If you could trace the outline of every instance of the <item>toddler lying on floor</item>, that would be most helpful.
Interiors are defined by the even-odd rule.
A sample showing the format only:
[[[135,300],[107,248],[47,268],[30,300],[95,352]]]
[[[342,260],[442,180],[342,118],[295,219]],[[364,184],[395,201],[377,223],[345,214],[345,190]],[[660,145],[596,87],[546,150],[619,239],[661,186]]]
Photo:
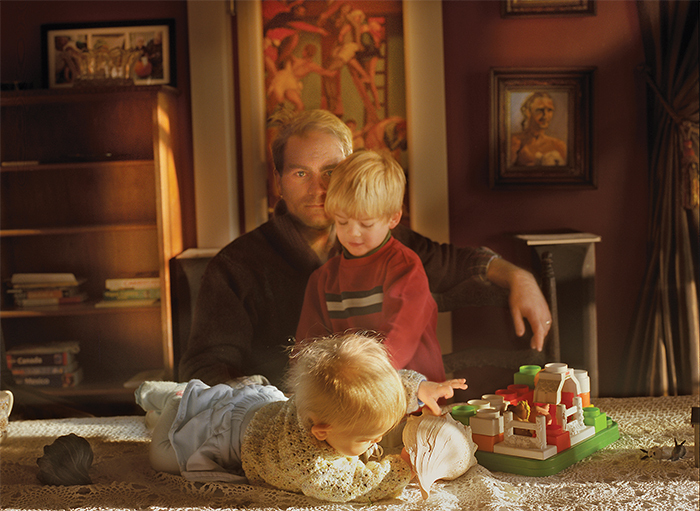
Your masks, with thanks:
[[[325,337],[307,345],[294,355],[288,377],[290,399],[274,386],[251,383],[234,387],[222,384],[210,387],[198,380],[187,383],[163,382],[145,382],[135,391],[136,402],[147,412],[147,418],[157,417],[152,434],[150,461],[155,470],[178,474],[195,481],[228,481],[264,485],[329,501],[342,502],[353,500],[373,501],[398,495],[413,477],[407,454],[382,456],[377,442],[407,414],[416,411],[423,403],[435,415],[440,414],[437,399],[451,397],[456,389],[466,389],[464,379],[430,382],[414,371],[393,369],[383,345],[372,336],[352,333]]]

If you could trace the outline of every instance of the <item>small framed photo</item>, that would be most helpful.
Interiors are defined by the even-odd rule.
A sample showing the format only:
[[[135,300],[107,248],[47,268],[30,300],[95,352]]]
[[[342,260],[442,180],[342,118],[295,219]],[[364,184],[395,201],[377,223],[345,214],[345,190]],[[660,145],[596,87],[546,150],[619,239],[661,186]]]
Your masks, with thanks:
[[[491,73],[490,156],[490,184],[492,188],[595,188],[597,184],[596,174],[592,164],[592,97],[594,68],[538,69],[494,68]]]
[[[533,17],[537,16],[541,17],[548,16],[593,16],[596,12],[596,7],[595,0],[501,0],[501,14],[503,18],[526,16]]]
[[[176,86],[174,19],[128,21],[42,25],[43,88],[67,88],[81,86],[165,85]]]

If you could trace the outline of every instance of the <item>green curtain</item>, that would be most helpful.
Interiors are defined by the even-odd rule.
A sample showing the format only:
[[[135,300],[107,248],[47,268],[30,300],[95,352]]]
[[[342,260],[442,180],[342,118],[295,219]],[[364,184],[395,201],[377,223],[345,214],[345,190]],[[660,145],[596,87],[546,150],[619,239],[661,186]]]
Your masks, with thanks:
[[[648,96],[650,213],[648,267],[628,342],[629,361],[624,380],[624,395],[675,395],[700,393],[700,321],[698,311],[698,243],[700,235],[698,220],[698,137],[699,102],[698,59],[698,22],[700,1],[694,0],[638,0],[637,4],[645,52],[646,64],[644,71],[648,84]]]

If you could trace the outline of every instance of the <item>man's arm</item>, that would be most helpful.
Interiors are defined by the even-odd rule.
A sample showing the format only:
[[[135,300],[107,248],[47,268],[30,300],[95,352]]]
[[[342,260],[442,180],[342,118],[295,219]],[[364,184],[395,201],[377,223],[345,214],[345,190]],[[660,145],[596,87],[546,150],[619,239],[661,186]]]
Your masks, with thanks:
[[[453,291],[462,287],[468,282],[479,281],[483,283],[487,282],[487,270],[490,262],[497,254],[485,248],[468,247],[462,248],[446,243],[438,243],[400,224],[392,232],[393,236],[416,253],[421,260],[429,280],[430,291],[435,295],[451,294],[455,295],[455,299],[444,303],[438,302],[440,311],[447,311],[467,305],[469,303],[459,303],[458,293]]]
[[[460,248],[450,244],[439,244],[400,224],[392,233],[395,237],[417,253],[423,263],[429,282],[431,291],[435,297],[441,312],[454,310],[489,298],[475,295],[487,295],[483,285],[493,284],[508,291],[508,300],[517,336],[522,336],[525,332],[523,318],[527,319],[533,329],[532,347],[539,350],[543,347],[544,339],[551,325],[551,315],[545,299],[532,274],[504,260],[488,249],[471,247]]]
[[[544,339],[549,331],[552,319],[549,308],[539,286],[531,273],[516,266],[501,258],[494,258],[488,266],[487,277],[489,281],[501,287],[509,290],[509,304],[517,336],[523,336],[525,332],[524,317],[529,322],[533,332],[533,336],[530,344],[532,348],[541,351],[543,347]]]

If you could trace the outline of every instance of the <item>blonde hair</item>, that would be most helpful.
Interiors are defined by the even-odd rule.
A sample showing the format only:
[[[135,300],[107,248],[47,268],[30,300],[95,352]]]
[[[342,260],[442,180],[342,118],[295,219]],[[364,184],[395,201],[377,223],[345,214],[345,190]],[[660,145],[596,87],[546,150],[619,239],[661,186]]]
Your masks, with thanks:
[[[364,216],[386,218],[402,210],[406,183],[406,179],[404,171],[398,162],[386,151],[363,150],[353,153],[344,160],[333,170],[326,196],[325,209],[327,214],[332,215],[341,211],[354,218],[360,218]]]
[[[375,336],[369,332],[336,334],[310,341],[295,354],[287,380],[288,390],[295,394],[297,410],[302,423],[308,424],[312,417],[316,424],[339,425],[344,431],[356,431],[369,428],[373,430],[384,428],[388,431],[398,423],[406,413],[407,405],[405,391],[398,373],[391,364],[387,350]]]
[[[271,151],[275,169],[280,175],[284,168],[284,154],[288,140],[293,136],[304,137],[313,132],[320,132],[334,136],[337,140],[344,157],[352,153],[353,149],[352,133],[349,127],[340,119],[329,111],[320,109],[305,110],[298,113],[282,109],[268,119],[268,128],[278,128],[278,132],[271,144]]]

